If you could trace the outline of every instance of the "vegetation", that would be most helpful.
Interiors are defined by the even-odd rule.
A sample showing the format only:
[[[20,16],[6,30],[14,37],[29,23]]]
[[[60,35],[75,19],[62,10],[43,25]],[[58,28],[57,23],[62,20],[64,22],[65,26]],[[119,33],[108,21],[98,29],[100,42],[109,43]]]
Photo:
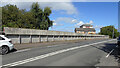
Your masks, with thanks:
[[[0,6],[0,31],[2,31],[2,8]]]
[[[44,10],[40,8],[38,3],[33,3],[30,10],[28,11],[27,11],[24,9],[20,10],[19,7],[18,9],[16,5],[7,5],[3,7],[2,8],[2,27],[8,27],[23,28],[38,29],[44,30],[48,30],[50,26],[51,27],[53,25],[53,21],[51,21],[49,17],[52,12],[53,11],[49,8],[51,7],[45,7]]]
[[[117,28],[116,30],[114,26],[105,26],[107,27],[102,27],[100,33],[100,34],[105,35],[109,35],[111,39],[113,35],[113,33],[114,33],[114,37],[112,38],[115,38],[119,36],[119,31],[118,33]],[[114,29],[114,32],[113,31]]]

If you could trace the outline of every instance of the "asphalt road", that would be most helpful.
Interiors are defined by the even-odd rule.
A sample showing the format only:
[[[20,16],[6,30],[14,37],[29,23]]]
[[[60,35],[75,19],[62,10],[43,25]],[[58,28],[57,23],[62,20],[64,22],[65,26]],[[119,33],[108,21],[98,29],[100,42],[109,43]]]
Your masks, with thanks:
[[[11,67],[14,66],[118,66],[118,61],[117,63],[118,58],[116,57],[117,53],[117,46],[115,38],[114,40],[109,39],[107,40],[88,40],[76,42],[72,43],[62,44],[50,46],[40,47],[28,49],[22,50],[4,55],[2,57],[2,65],[5,66]]]

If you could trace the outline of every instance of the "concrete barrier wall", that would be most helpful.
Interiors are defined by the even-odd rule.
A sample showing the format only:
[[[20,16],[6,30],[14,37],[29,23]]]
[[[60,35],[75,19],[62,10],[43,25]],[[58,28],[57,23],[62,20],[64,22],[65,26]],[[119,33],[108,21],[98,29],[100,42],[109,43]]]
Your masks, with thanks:
[[[101,35],[92,35],[88,34],[90,35],[80,34],[69,32],[54,31],[42,30],[30,29],[16,28],[4,27],[4,31],[7,37],[11,39],[13,43],[21,43],[19,44],[24,43],[29,43],[44,42],[54,41],[67,40],[71,40],[86,39],[100,39],[109,38],[109,36]]]

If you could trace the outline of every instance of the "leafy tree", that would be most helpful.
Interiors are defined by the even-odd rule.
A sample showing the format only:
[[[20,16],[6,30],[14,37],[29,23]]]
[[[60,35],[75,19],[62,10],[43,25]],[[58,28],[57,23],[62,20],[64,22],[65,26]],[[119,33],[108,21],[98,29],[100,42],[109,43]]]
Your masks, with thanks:
[[[0,7],[0,31],[2,31],[2,7]]]
[[[13,5],[7,5],[3,7],[2,10],[2,22],[3,26],[11,27],[15,27],[20,28],[21,27],[21,23],[18,22],[20,18],[21,14],[21,10],[20,12],[19,8],[17,8],[16,4],[15,6]]]
[[[53,23],[52,25],[53,21],[50,21],[49,16],[52,12],[50,8],[51,7],[46,7],[44,10],[44,14],[46,22],[46,26],[47,28],[45,29],[49,30],[47,29],[53,25]]]
[[[33,14],[35,19],[35,23],[33,23],[37,26],[34,28],[38,28],[44,30],[48,30],[49,28],[50,27],[51,27],[53,22],[51,21],[50,21],[49,17],[52,12],[50,8],[49,7],[45,7],[43,11],[41,8],[40,8],[38,3],[33,3],[32,6],[31,11]]]
[[[35,20],[33,17],[33,14],[30,12],[25,12],[21,17],[20,22],[22,25],[21,24],[22,28],[27,28],[34,29],[35,28],[34,24]]]
[[[18,9],[16,5],[10,5],[10,4],[3,7],[2,8],[2,23],[3,25],[1,26],[5,27],[9,27],[22,28],[38,29],[48,30],[50,26],[51,28],[53,21],[51,21],[49,17],[52,12],[52,10],[48,7],[43,8],[45,9],[41,9],[38,3],[33,3],[31,7],[30,11],[26,11],[25,9],[20,10],[19,7]]]
[[[114,38],[118,37],[119,36],[119,32],[117,32],[117,28],[116,30],[114,26],[104,26],[106,27],[102,27],[100,33],[100,34],[105,35],[109,35],[111,39],[113,35],[113,28],[114,30]]]
[[[35,19],[34,25],[36,26],[33,26],[37,29],[38,29],[41,27],[39,26],[43,24],[40,24],[42,20],[42,16],[43,12],[41,8],[40,8],[38,3],[33,3],[31,9],[31,13],[32,11],[33,16]]]

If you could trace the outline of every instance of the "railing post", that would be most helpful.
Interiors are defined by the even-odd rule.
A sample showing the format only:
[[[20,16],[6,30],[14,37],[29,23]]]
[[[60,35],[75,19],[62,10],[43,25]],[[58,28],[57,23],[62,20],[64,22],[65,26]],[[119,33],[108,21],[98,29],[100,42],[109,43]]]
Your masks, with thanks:
[[[63,41],[64,39],[64,34],[63,36]]]
[[[54,34],[53,36],[53,42],[54,40]]]
[[[60,35],[58,35],[58,40],[60,40]]]
[[[22,43],[21,39],[21,35],[19,35],[19,43],[21,44]]]
[[[32,43],[32,36],[30,34],[30,43]]]
[[[47,38],[47,43],[48,41],[48,35],[46,36]]]
[[[41,42],[41,36],[39,34],[39,42]]]

